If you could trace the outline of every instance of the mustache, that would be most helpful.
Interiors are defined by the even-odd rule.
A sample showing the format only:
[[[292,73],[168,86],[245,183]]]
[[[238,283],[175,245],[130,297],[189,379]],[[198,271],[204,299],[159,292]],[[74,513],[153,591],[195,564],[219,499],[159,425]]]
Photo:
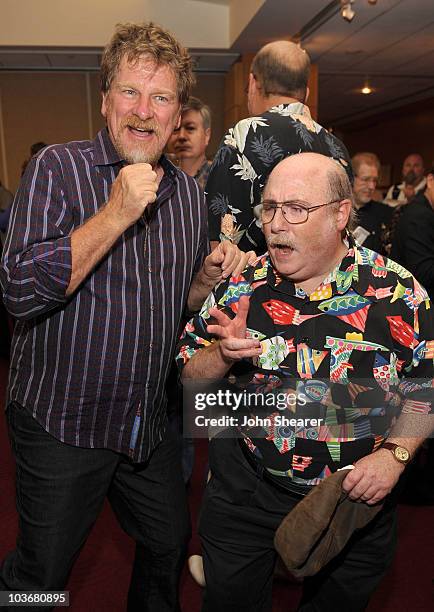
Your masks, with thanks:
[[[155,120],[151,119],[146,120],[142,121],[138,117],[131,115],[133,116],[128,116],[122,120],[121,124],[121,128],[130,127],[149,131],[153,131],[157,135],[159,135],[159,125]]]
[[[266,241],[268,247],[286,246],[294,250],[296,249],[296,244],[287,234],[283,233],[281,234],[268,237]]]

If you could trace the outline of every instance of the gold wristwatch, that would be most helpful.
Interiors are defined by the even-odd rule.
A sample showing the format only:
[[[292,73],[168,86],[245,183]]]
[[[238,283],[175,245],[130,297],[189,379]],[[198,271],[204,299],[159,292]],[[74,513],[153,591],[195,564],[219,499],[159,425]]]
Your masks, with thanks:
[[[388,442],[384,442],[380,448],[383,448],[391,451],[395,459],[400,463],[406,465],[410,462],[410,452],[404,447],[394,443]]]

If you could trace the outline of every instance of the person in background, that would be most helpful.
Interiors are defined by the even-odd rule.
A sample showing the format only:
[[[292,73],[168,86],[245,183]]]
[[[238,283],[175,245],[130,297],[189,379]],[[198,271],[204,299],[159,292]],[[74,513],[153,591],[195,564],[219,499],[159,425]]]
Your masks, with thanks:
[[[426,289],[432,300],[434,300],[434,167],[428,171],[426,179],[426,186],[424,190],[417,193],[410,204],[404,209],[396,228],[394,240],[391,251],[391,257],[411,272]]]
[[[390,221],[392,214],[391,209],[384,204],[373,199],[375,192],[380,170],[380,162],[378,158],[375,154],[368,152],[361,152],[353,156],[351,160],[354,174],[354,179],[353,190],[355,207],[357,212],[357,220],[353,235],[359,244],[379,253],[385,254],[384,246],[382,238]]]
[[[167,429],[165,386],[183,313],[198,310],[209,291],[229,273],[244,268],[246,256],[228,243],[209,254],[205,205],[197,183],[167,160],[162,153],[178,121],[194,80],[190,55],[169,32],[152,23],[136,24],[119,24],[103,54],[101,69],[102,112],[107,124],[92,140],[49,146],[30,160],[15,200],[0,271],[5,306],[16,319],[7,402],[7,418],[19,476],[16,480],[19,533],[15,550],[9,553],[0,568],[0,590],[63,590],[75,560],[107,497],[122,527],[135,540],[136,550],[128,598],[128,610],[179,611],[178,584],[189,536],[189,517],[178,446]]]
[[[180,127],[176,128],[169,142],[169,148],[175,157],[180,168],[189,175],[196,179],[203,192],[208,178],[211,162],[207,158],[206,153],[206,149],[209,143],[211,135],[211,112],[209,107],[196,97],[190,96],[187,102],[183,107],[181,117],[181,122]]]
[[[175,129],[169,141],[167,148],[175,163],[187,174],[196,179],[203,193],[208,176],[211,162],[207,160],[206,151],[211,135],[211,112],[209,107],[196,97],[190,96],[187,102],[182,109],[180,126]],[[168,399],[168,413],[174,431],[182,432],[182,455],[184,482],[188,484],[191,477],[194,465],[194,441],[183,431],[182,422],[183,409],[182,404],[182,392],[179,388],[177,368],[175,362],[169,375],[167,387]]]
[[[4,242],[5,237],[8,226],[11,209],[12,204],[14,196],[0,181],[0,254],[1,252],[1,248]]]
[[[426,185],[426,180],[424,174],[424,162],[422,156],[417,153],[412,153],[405,158],[402,169],[402,182],[391,186],[388,191],[384,202],[391,207],[398,207],[409,202],[418,192],[423,191]]]
[[[209,213],[209,232],[212,247],[216,246],[221,238],[233,241],[243,250],[254,249],[258,255],[265,251],[265,243],[258,218],[255,214],[255,206],[259,205],[263,187],[272,168],[285,157],[304,151],[320,153],[343,161],[349,176],[352,180],[350,157],[343,143],[313,120],[306,102],[309,94],[308,85],[310,62],[308,54],[295,43],[281,40],[270,43],[261,48],[253,59],[247,87],[247,105],[251,116],[239,122],[227,132],[213,162],[205,191]]]
[[[414,197],[417,194],[424,190],[426,185],[426,179],[424,176],[424,163],[420,154],[410,154],[404,161],[402,170],[403,182],[398,185],[394,185],[389,189],[384,202],[394,210],[383,237],[384,249],[386,254],[390,255],[394,240],[396,228],[405,209],[405,207]]]
[[[413,274],[426,289],[432,302],[434,299],[434,167],[427,172],[425,190],[417,193],[409,205],[405,207],[396,228],[391,251],[391,258],[399,263]],[[411,468],[410,473],[403,496],[407,503],[418,504],[434,504],[434,438],[426,441]]]
[[[0,181],[0,255],[1,255],[10,217],[13,198],[13,194],[3,186],[3,185]],[[10,342],[9,317],[4,307],[3,300],[0,295],[0,357],[7,359],[9,358]]]
[[[34,156],[47,146],[48,146],[45,142],[41,141],[40,141],[33,143],[30,147],[30,153],[29,158],[24,161],[22,165],[21,174],[22,177],[28,164],[31,158]]]

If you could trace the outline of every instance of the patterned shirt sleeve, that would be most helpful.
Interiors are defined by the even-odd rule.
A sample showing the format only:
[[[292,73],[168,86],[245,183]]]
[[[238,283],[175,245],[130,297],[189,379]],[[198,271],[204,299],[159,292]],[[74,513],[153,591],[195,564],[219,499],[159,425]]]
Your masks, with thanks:
[[[182,370],[185,365],[197,351],[204,347],[209,346],[213,341],[211,335],[207,332],[207,327],[210,318],[209,309],[216,306],[215,292],[212,292],[205,301],[200,312],[188,321],[180,338],[178,345],[178,352],[176,359],[179,369]]]
[[[180,371],[184,366],[198,350],[210,345],[215,339],[208,333],[207,328],[211,321],[209,310],[216,307],[224,311],[227,316],[233,318],[238,310],[238,303],[241,296],[251,296],[253,289],[250,282],[242,275],[238,277],[232,277],[218,285],[205,301],[199,313],[188,322],[180,338],[178,345],[178,352],[176,359]]]
[[[14,203],[10,223],[10,229],[4,252],[0,272],[5,305],[13,316],[23,319],[30,319],[54,308],[66,300],[65,292],[69,284],[72,266],[70,234],[73,228],[72,211],[64,199],[61,187],[61,169],[54,154],[46,151],[41,156],[33,159],[28,165]]]
[[[414,311],[414,325],[411,327],[401,320],[390,321],[391,327],[391,332],[400,343],[407,342],[413,351],[413,358],[409,365],[404,364],[403,375],[400,384],[399,389],[403,399],[401,412],[409,414],[434,414],[434,329],[433,306],[425,293],[425,298]],[[423,288],[415,281],[416,292],[423,292]]]
[[[235,143],[230,144],[226,144],[227,136],[221,144],[212,164],[205,189],[206,200],[208,208],[208,217],[209,239],[212,241],[220,241],[220,236],[222,229],[222,221],[226,218],[232,218],[231,212],[231,208],[235,207],[240,198],[244,197],[240,188],[240,182],[235,176],[231,169],[237,161],[237,155],[240,155]]]

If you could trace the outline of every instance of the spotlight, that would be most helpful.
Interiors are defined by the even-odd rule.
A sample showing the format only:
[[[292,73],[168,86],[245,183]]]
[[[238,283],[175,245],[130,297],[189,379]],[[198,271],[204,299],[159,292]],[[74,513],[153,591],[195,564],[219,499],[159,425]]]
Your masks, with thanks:
[[[353,5],[354,0],[341,0],[341,15],[347,22],[351,22],[355,16],[355,12],[352,8],[352,3]]]
[[[372,5],[375,5],[377,2],[377,0],[368,0],[368,3]]]

